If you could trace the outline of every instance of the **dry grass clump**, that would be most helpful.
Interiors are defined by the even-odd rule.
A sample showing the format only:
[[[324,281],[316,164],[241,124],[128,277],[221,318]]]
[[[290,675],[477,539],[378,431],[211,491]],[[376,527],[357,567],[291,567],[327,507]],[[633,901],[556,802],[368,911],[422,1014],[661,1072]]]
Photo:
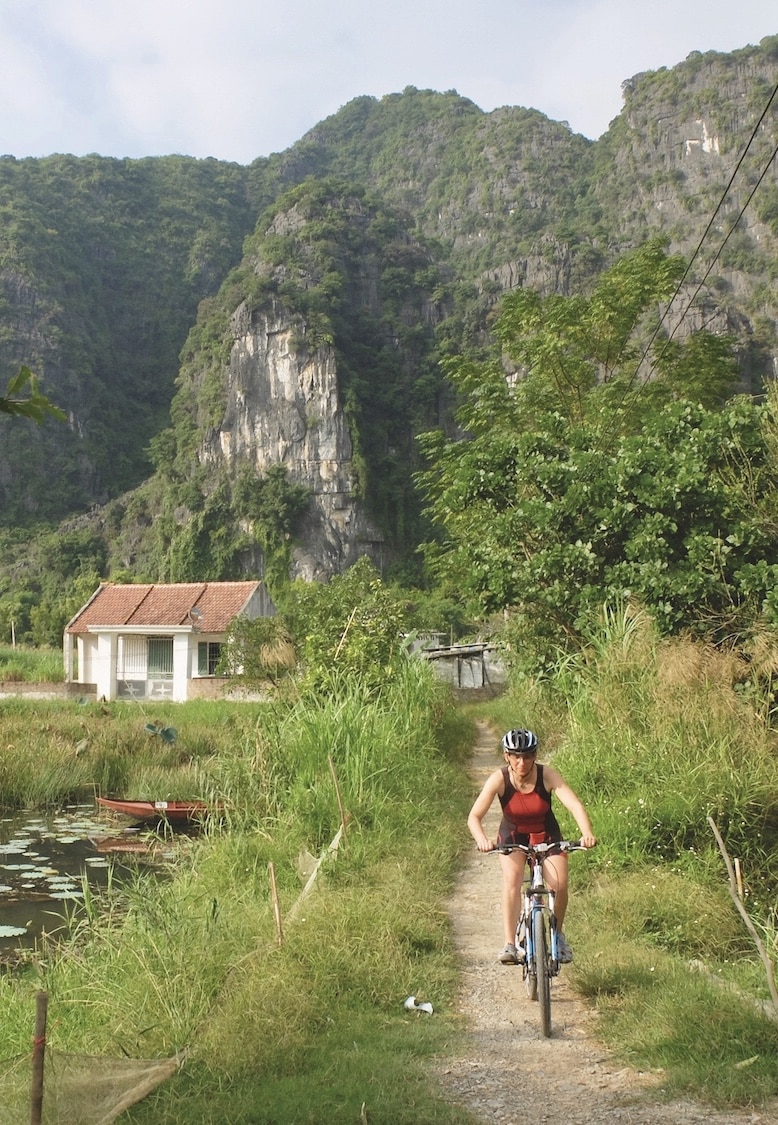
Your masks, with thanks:
[[[670,716],[687,714],[691,701],[709,713],[722,716],[743,711],[743,702],[736,689],[736,685],[745,681],[749,674],[749,664],[743,656],[731,650],[720,650],[710,645],[687,638],[674,638],[663,642],[657,649],[654,706],[658,712]]]
[[[660,690],[669,692],[678,691],[685,694],[691,689],[704,689],[709,687],[718,692],[723,690],[729,692],[735,683],[743,681],[748,673],[748,662],[735,651],[723,651],[690,639],[665,640],[660,646],[657,655],[657,675]]]
[[[745,648],[750,658],[752,673],[760,679],[771,680],[778,675],[778,636],[773,632],[764,631],[755,634]]]

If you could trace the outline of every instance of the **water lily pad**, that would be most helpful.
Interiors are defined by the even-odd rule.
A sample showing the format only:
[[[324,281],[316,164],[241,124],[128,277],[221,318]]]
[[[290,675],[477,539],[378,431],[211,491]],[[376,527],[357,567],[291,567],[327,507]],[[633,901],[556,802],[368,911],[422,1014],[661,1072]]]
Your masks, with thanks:
[[[5,938],[24,935],[27,931],[26,928],[22,928],[8,925],[0,925],[0,938]]]

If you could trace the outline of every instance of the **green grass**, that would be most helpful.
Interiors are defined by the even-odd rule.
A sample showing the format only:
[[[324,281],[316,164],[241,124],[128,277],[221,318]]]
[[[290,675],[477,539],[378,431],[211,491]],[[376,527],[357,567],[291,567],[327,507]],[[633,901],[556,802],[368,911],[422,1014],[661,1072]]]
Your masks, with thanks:
[[[61,649],[0,645],[0,682],[51,683],[62,682],[64,678],[63,656]]]
[[[464,769],[475,717],[488,717],[495,729],[495,762],[503,729],[529,725],[591,810],[600,846],[574,863],[568,927],[577,954],[571,977],[599,1014],[599,1034],[626,1063],[660,1072],[664,1094],[696,1097],[717,1106],[758,1105],[778,1094],[778,1031],[758,1007],[768,997],[764,971],[728,894],[725,869],[705,817],[714,811],[728,845],[743,860],[749,908],[774,959],[778,953],[774,921],[776,772],[773,734],[734,689],[724,662],[706,650],[659,642],[643,628],[600,643],[577,667],[569,660],[554,681],[518,685],[498,701],[460,709],[416,666],[375,700],[347,687],[332,697],[270,705],[212,704],[161,705],[152,715],[180,732],[172,746],[143,731],[148,718],[133,705],[3,704],[0,719],[0,801],[48,799],[57,791],[104,783],[197,791],[227,799],[227,818],[186,850],[164,883],[138,878],[106,918],[90,911],[67,947],[42,952],[21,975],[0,977],[0,1058],[26,1050],[35,990],[48,989],[54,1048],[115,1056],[165,1056],[186,1047],[186,1068],[123,1118],[127,1122],[334,1123],[382,1122],[467,1122],[466,1115],[447,1106],[428,1077],[429,1058],[456,1052],[463,1027],[455,1014],[456,974],[446,902],[458,867],[472,785]],[[321,854],[341,825],[335,777],[350,821],[338,857],[322,866],[315,891],[291,917],[304,880],[297,859]],[[409,993],[432,999],[436,1018],[424,1021],[401,1007]],[[285,940],[278,946],[271,896],[270,863],[276,876]],[[562,812],[563,831],[575,828]]]
[[[764,981],[755,977],[753,956],[744,931],[720,894],[708,896],[679,876],[669,888],[658,871],[645,872],[613,878],[577,902],[570,931],[576,940],[576,961],[572,977],[577,988],[596,1005],[602,1037],[630,1063],[660,1071],[666,1095],[691,1095],[718,1105],[758,1104],[778,1093],[776,1066],[778,1030],[758,1005],[767,995]]]
[[[98,918],[92,909],[66,946],[42,951],[20,975],[0,977],[0,1058],[26,1050],[34,992],[41,987],[48,991],[53,1050],[123,1057],[164,1057],[186,1048],[187,1067],[124,1119],[155,1122],[276,1121],[359,1122],[363,1103],[371,1121],[466,1121],[443,1101],[424,1070],[430,1054],[449,1051],[461,1028],[454,1012],[456,972],[448,918],[442,905],[455,874],[470,787],[462,769],[473,731],[421,664],[376,700],[366,701],[357,690],[322,700],[246,709],[240,704],[198,712],[185,705],[159,717],[181,731],[173,747],[143,733],[133,708],[76,710],[65,703],[37,714],[16,706],[0,716],[0,736],[28,746],[28,770],[33,771],[30,741],[47,754],[48,768],[85,722],[95,749],[81,752],[89,760],[114,748],[130,786],[154,770],[174,788],[177,775],[197,775],[230,803],[226,823],[191,844],[163,882],[138,877],[110,916]],[[304,881],[297,864],[301,852],[319,856],[341,826],[332,766],[350,819],[338,856],[322,866],[315,890],[292,915]],[[437,1016],[425,1024],[402,1006],[411,992],[433,997]],[[212,749],[193,760],[175,757],[194,729]],[[270,863],[276,876],[285,940],[278,946],[270,884]],[[46,726],[49,744],[24,726]],[[445,787],[446,802],[434,798]]]
[[[386,1015],[339,1005],[319,1034],[310,1041],[303,1055],[290,1054],[286,1066],[264,1072],[257,1066],[231,1076],[229,1083],[219,1082],[213,1068],[201,1060],[188,1064],[180,1075],[125,1116],[138,1125],[190,1125],[194,1122],[212,1125],[313,1125],[327,1123],[349,1124],[367,1120],[373,1125],[474,1125],[477,1119],[441,1100],[430,1086],[425,1059],[449,1051],[453,1032],[449,1021],[439,1017],[423,1020],[411,1013]],[[288,1007],[282,1002],[280,1008],[285,1015]]]

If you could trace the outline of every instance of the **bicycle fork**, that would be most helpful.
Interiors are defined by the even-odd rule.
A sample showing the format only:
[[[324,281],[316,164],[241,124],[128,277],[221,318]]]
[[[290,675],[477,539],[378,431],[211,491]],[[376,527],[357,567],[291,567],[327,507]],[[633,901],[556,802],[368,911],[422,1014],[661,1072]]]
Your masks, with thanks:
[[[535,960],[534,937],[534,918],[536,913],[548,909],[550,922],[549,930],[550,938],[550,946],[548,951],[549,971],[550,975],[557,975],[559,970],[558,931],[554,909],[555,901],[555,892],[542,883],[542,874],[539,878],[533,873],[533,883],[524,893],[523,907],[517,928],[516,943],[523,945],[525,952],[523,968],[524,975],[534,972]]]

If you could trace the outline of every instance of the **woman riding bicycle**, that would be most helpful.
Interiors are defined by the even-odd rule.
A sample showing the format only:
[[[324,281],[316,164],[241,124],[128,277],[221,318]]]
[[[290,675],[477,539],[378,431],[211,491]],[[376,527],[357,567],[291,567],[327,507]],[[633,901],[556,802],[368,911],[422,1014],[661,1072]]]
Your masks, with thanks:
[[[527,844],[562,840],[562,834],[551,807],[552,792],[573,816],[581,833],[581,844],[587,848],[595,846],[596,840],[588,815],[580,799],[556,769],[537,761],[538,738],[531,730],[511,729],[502,738],[505,764],[487,779],[468,816],[468,827],[480,852],[488,852],[507,844]],[[504,964],[519,964],[524,952],[514,942],[522,900],[522,886],[526,857],[524,852],[516,850],[500,855],[503,881],[502,915],[506,945],[497,957]],[[568,856],[560,854],[545,858],[543,869],[546,883],[555,893],[555,912],[559,929],[559,962],[572,962],[572,952],[562,931],[568,899]],[[503,814],[495,844],[486,836],[482,823],[495,798],[499,798]]]

